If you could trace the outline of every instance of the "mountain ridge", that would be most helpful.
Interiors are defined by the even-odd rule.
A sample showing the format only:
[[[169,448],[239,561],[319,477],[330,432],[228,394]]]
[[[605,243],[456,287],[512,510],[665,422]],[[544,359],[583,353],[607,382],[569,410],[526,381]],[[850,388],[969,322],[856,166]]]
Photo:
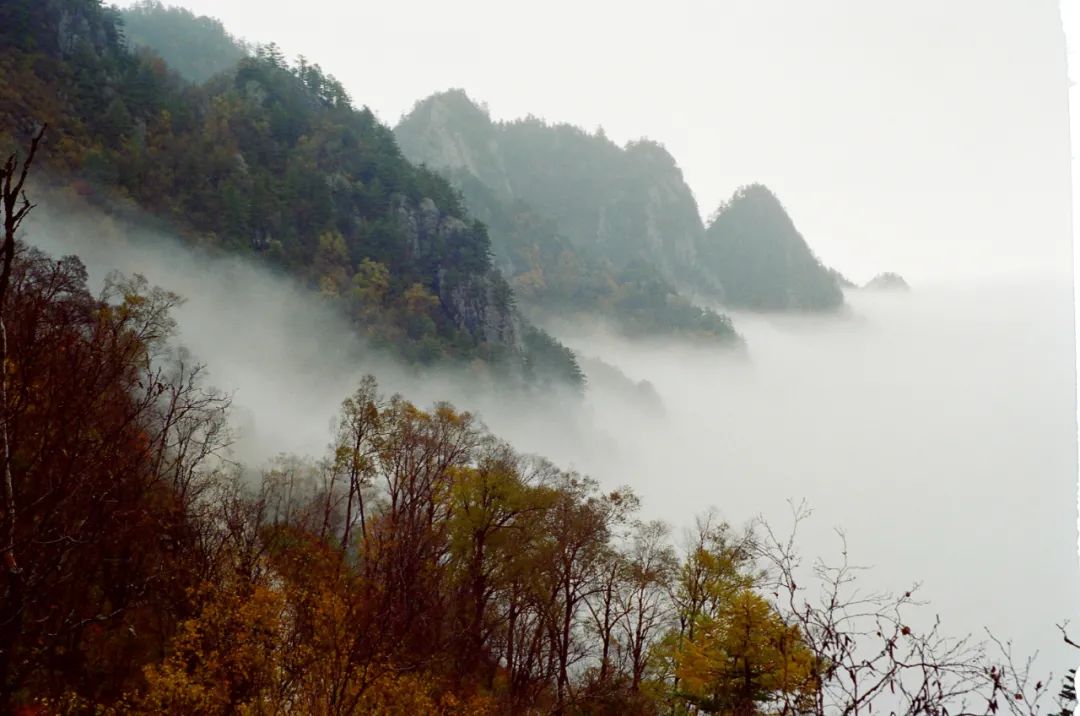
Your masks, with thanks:
[[[421,99],[394,129],[404,155],[447,176],[462,192],[471,209],[475,200],[467,174],[504,201],[521,202],[553,224],[556,232],[581,254],[611,265],[616,273],[636,265],[651,266],[659,280],[683,301],[682,294],[698,295],[728,303],[731,307],[806,310],[831,310],[844,302],[836,276],[818,260],[804,239],[762,234],[751,258],[756,262],[781,261],[765,273],[772,278],[787,276],[791,285],[763,284],[768,299],[759,302],[744,300],[737,278],[740,265],[717,265],[716,258],[724,254],[724,239],[708,232],[697,203],[674,157],[658,142],[644,138],[618,146],[599,131],[592,134],[566,123],[550,123],[533,117],[497,122],[462,89],[453,89]],[[798,233],[778,200],[763,221],[777,225],[792,224],[786,234]],[[769,241],[786,241],[788,258],[778,257]],[[492,241],[497,251],[506,238],[494,232]]]

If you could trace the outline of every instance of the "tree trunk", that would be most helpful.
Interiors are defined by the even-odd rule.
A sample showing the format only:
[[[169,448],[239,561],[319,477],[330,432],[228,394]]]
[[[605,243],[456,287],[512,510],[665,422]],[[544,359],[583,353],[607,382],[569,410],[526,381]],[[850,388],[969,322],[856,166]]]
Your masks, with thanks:
[[[3,518],[0,531],[2,561],[6,579],[6,594],[0,616],[0,707],[9,707],[12,687],[10,670],[13,646],[21,630],[22,606],[25,586],[22,573],[15,555],[16,508],[11,463],[10,427],[8,349],[5,318],[6,314],[6,302],[15,251],[16,232],[25,217],[33,208],[24,193],[24,184],[42,138],[47,128],[43,125],[32,139],[28,154],[20,169],[15,154],[10,155],[0,172],[4,218],[4,235],[0,250],[0,346],[0,458],[3,462],[2,488],[3,496]]]

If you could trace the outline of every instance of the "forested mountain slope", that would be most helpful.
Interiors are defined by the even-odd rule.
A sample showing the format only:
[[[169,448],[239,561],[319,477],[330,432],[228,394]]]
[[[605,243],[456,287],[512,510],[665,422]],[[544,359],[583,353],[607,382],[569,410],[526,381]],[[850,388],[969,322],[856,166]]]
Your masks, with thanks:
[[[120,12],[129,46],[150,48],[164,59],[169,66],[191,82],[204,82],[217,74],[230,71],[245,57],[251,54],[252,48],[228,33],[220,21],[204,16],[197,16],[185,8],[165,6],[157,0],[142,0]]]
[[[508,278],[518,299],[532,312],[541,315],[601,317],[612,322],[617,329],[628,336],[677,335],[733,342],[739,341],[729,318],[716,312],[694,305],[677,291],[652,264],[643,259],[619,262],[582,250],[563,234],[558,223],[523,200],[501,195],[465,170],[444,170],[445,175],[458,187],[469,210],[489,227],[495,263]]]
[[[50,125],[46,159],[58,175],[89,196],[126,197],[209,248],[259,256],[296,276],[340,306],[371,341],[415,362],[482,359],[505,370],[580,384],[580,374],[569,351],[520,318],[510,286],[492,266],[487,228],[466,213],[451,185],[431,171],[411,165],[398,150],[393,134],[366,109],[355,109],[341,85],[318,67],[301,62],[291,67],[272,45],[242,59],[234,69],[198,86],[182,81],[156,54],[127,50],[118,13],[92,0],[11,0],[0,7],[0,126],[5,147],[24,138],[42,121]]]
[[[704,266],[720,280],[727,305],[763,310],[803,309],[807,310],[837,307],[844,302],[839,276],[822,265],[813,253],[776,196],[766,187],[756,184],[741,188],[716,211],[705,233],[700,254]]]
[[[702,229],[696,203],[672,157],[659,145],[644,140],[621,148],[600,134],[590,134],[567,124],[550,125],[534,117],[497,124],[460,90],[453,90],[424,99],[394,129],[406,157],[438,169],[465,169],[503,197],[523,200],[557,223],[561,232],[576,246],[589,254],[623,264],[644,261],[655,265],[663,278],[674,283],[692,274],[695,245]]]
[[[550,127],[536,120],[497,125],[459,89],[421,100],[394,131],[407,157],[438,170],[459,188],[468,207],[490,227],[495,258],[525,306],[564,315],[581,312],[604,316],[629,335],[683,334],[733,341],[738,338],[728,317],[694,305],[680,294],[676,284],[701,284],[691,261],[700,228],[696,205],[673,162],[662,148],[644,142],[624,151],[604,138],[588,135],[568,125]],[[664,176],[665,187],[658,190],[650,176]]]
[[[208,366],[193,364],[177,337],[180,297],[141,278],[111,275],[97,295],[78,256],[52,257],[28,244],[43,225],[21,223],[41,195],[31,181],[47,160],[59,184],[105,206],[152,211],[208,250],[262,258],[319,290],[371,338],[417,360],[480,358],[542,377],[574,380],[578,367],[561,346],[517,316],[510,287],[492,265],[486,231],[444,180],[403,160],[391,135],[316,66],[288,66],[271,46],[200,87],[181,80],[155,55],[128,53],[116,15],[93,0],[5,0],[0,9],[0,149],[12,149],[0,172],[0,714],[298,714],[307,715],[434,714],[441,716],[735,714],[933,713],[1038,714],[1049,685],[989,630],[986,644],[951,638],[919,607],[922,593],[873,589],[843,551],[808,563],[796,548],[796,534],[810,508],[792,503],[790,532],[755,519],[742,530],[705,511],[678,540],[622,482],[606,484],[519,451],[487,430],[477,417],[441,401],[422,407],[364,377],[341,400],[319,456],[278,455],[262,465],[240,465],[229,451],[236,422],[229,395],[207,386]],[[607,447],[635,439],[658,457],[658,473],[610,455],[628,480],[656,474],[669,492],[683,479],[705,479],[720,499],[745,489],[750,476],[727,470],[724,446],[684,441],[685,421],[642,433],[617,418],[581,435]],[[764,246],[781,248],[796,271],[799,246],[776,198],[747,189],[709,229],[719,252],[766,228]],[[476,196],[492,191],[489,214],[505,210],[570,257],[587,256],[546,217],[477,180]],[[658,391],[594,360],[598,382],[634,388],[626,408],[661,411]],[[300,430],[313,417],[289,402],[280,382],[260,413]],[[511,406],[579,429],[582,412],[561,403],[548,415],[526,399]],[[776,407],[755,394],[752,405],[776,450],[794,450],[775,437]],[[747,417],[725,395],[707,407]],[[81,227],[86,243],[108,239],[89,225]],[[646,261],[638,256],[619,268],[631,272]],[[675,373],[691,392],[707,388]]]

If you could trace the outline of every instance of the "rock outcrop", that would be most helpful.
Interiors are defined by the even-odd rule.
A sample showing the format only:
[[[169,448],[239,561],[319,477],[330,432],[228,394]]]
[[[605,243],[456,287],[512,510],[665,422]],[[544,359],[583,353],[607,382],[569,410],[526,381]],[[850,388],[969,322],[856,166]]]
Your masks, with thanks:
[[[620,148],[601,134],[590,134],[569,125],[551,125],[534,118],[498,124],[459,89],[425,98],[394,130],[405,157],[451,176],[466,172],[506,201],[522,201],[557,224],[560,231],[576,248],[621,267],[637,260],[654,266],[664,279],[674,284],[696,282],[695,249],[703,230],[696,202],[673,157],[658,143],[642,140]]]
[[[549,279],[560,259],[545,258],[546,253],[565,254],[559,243],[567,241],[582,262],[608,266],[611,277],[637,266],[646,266],[675,293],[691,292],[741,308],[772,310],[820,310],[842,305],[841,277],[821,265],[772,193],[757,185],[742,190],[719,212],[707,234],[696,202],[674,158],[662,145],[645,139],[619,147],[600,131],[589,133],[567,124],[550,124],[534,117],[508,122],[496,122],[461,90],[453,90],[422,99],[394,130],[405,157],[437,170],[460,187],[477,215],[537,216],[526,227],[514,220],[488,222],[508,228],[492,235],[496,256],[511,275],[528,274],[526,284],[533,287],[543,277],[523,260],[523,231],[535,239],[540,221],[551,222],[550,241],[535,241],[528,247]]]
[[[503,347],[513,354],[524,355],[525,349],[522,334],[522,319],[514,309],[511,289],[503,277],[494,268],[482,273],[460,271],[444,265],[435,266],[436,283],[434,290],[446,312],[457,327],[480,341]],[[471,233],[477,230],[459,218],[442,213],[431,198],[424,198],[414,208],[402,204],[398,209],[403,236],[412,260],[422,263],[438,261],[438,257],[445,255],[448,247],[471,244],[476,240]]]

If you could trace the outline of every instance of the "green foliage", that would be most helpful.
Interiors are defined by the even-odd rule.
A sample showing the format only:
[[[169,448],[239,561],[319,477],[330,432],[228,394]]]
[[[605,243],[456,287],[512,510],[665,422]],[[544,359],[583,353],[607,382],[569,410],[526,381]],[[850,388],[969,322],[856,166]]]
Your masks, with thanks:
[[[519,373],[531,360],[518,352],[522,342],[506,284],[492,267],[487,229],[468,215],[452,185],[431,171],[411,165],[400,153],[392,132],[367,109],[356,109],[339,81],[302,58],[290,65],[275,45],[261,46],[224,72],[217,64],[212,79],[199,86],[180,80],[156,54],[127,51],[118,18],[95,2],[43,3],[17,0],[3,4],[0,43],[18,50],[0,56],[0,122],[18,137],[43,120],[51,125],[48,161],[82,193],[105,197],[124,196],[211,248],[259,256],[296,276],[347,313],[364,336],[416,363],[481,360],[515,365]],[[146,39],[165,55],[172,43],[195,49],[214,35],[222,43],[220,24],[146,3],[130,11],[139,33],[152,26],[169,40]],[[371,265],[386,270],[373,295]],[[83,15],[86,22],[61,23],[74,13]],[[417,311],[416,296],[425,291],[424,311]],[[57,26],[70,28],[54,43]],[[577,366],[565,365],[561,372],[573,375]]]
[[[582,385],[585,379],[571,351],[556,340],[548,333],[536,327],[527,327],[524,338],[529,360],[528,367],[532,377],[542,383],[555,384]]]
[[[775,195],[764,186],[755,184],[741,188],[716,211],[705,234],[701,249],[702,259],[719,278],[729,305],[761,310],[810,309],[826,309],[838,307],[844,301],[837,276],[824,267],[812,252]]]

